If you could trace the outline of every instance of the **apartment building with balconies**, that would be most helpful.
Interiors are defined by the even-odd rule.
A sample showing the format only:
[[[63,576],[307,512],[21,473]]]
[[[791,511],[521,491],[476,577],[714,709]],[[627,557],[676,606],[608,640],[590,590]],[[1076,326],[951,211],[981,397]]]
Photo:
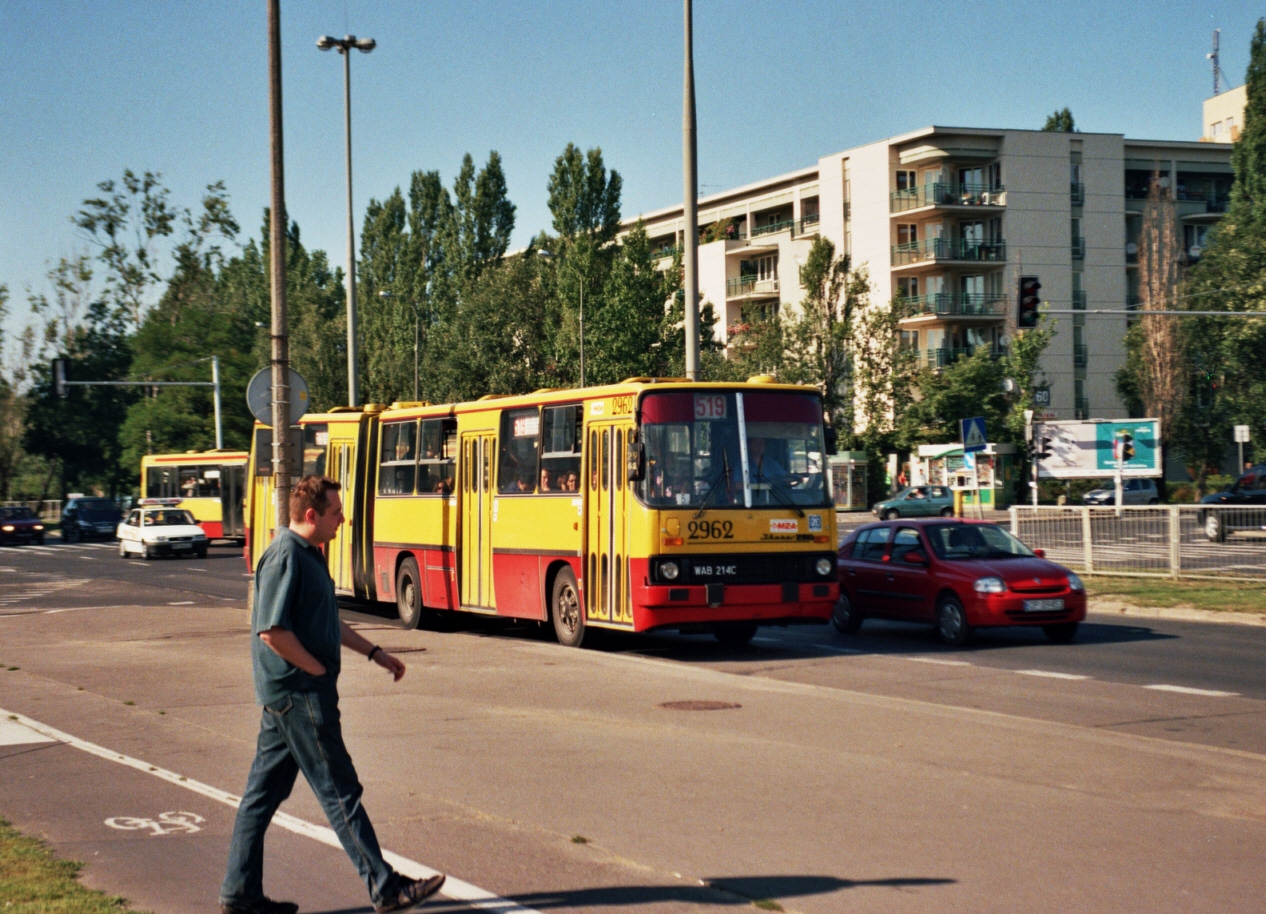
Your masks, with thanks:
[[[1154,173],[1173,193],[1190,260],[1198,257],[1208,231],[1224,211],[1232,180],[1229,146],[1209,143],[1129,140],[1120,135],[931,127],[820,158],[816,166],[699,199],[699,277],[701,298],[711,302],[719,315],[718,338],[726,343],[736,328],[758,316],[797,307],[804,294],[798,271],[816,235],[823,235],[870,273],[873,302],[886,303],[901,295],[912,312],[901,321],[902,339],[928,368],[938,370],[982,347],[1000,355],[1016,330],[1015,300],[1019,275],[1038,275],[1046,307],[1066,311],[1110,310],[1108,315],[1071,313],[1053,316],[1057,332],[1041,362],[1050,393],[1049,418],[1125,417],[1113,380],[1124,360],[1124,336],[1138,297],[1136,242],[1149,183]],[[682,243],[682,208],[678,205],[641,216],[655,248],[669,257]]]

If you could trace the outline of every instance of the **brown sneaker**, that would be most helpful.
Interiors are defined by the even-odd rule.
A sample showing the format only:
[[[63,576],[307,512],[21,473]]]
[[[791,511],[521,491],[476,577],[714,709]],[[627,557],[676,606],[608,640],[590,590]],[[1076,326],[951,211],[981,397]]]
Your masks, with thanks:
[[[425,901],[439,890],[445,882],[446,875],[441,873],[423,880],[417,880],[402,878],[400,885],[394,897],[385,900],[375,908],[376,914],[411,909]]]

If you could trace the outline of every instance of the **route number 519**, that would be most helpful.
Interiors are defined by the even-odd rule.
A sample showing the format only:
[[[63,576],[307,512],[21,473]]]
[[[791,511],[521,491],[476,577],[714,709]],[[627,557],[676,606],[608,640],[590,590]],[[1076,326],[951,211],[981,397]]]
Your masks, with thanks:
[[[727,404],[725,395],[695,395],[694,400],[694,417],[696,421],[705,420],[725,420],[727,411]]]

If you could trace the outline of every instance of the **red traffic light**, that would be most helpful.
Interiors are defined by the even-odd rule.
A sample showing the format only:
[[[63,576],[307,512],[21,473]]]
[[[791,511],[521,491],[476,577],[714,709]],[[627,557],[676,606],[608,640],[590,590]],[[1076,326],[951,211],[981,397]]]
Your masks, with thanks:
[[[1020,276],[1019,281],[1017,324],[1020,328],[1033,328],[1037,326],[1039,317],[1038,309],[1041,303],[1039,295],[1041,284],[1036,276]]]

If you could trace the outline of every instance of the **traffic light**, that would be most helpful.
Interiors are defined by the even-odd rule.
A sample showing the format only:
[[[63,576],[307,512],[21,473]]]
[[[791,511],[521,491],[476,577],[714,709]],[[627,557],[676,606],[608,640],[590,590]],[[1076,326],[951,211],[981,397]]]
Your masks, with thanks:
[[[1042,436],[1037,443],[1037,447],[1033,456],[1039,460],[1045,459],[1051,456],[1050,449],[1051,438],[1048,436]]]
[[[1019,281],[1017,324],[1021,329],[1035,328],[1038,324],[1040,300],[1039,295],[1041,284],[1036,276],[1020,276]]]
[[[1129,462],[1135,455],[1135,448],[1133,436],[1127,433],[1121,436],[1121,459],[1123,463]]]

